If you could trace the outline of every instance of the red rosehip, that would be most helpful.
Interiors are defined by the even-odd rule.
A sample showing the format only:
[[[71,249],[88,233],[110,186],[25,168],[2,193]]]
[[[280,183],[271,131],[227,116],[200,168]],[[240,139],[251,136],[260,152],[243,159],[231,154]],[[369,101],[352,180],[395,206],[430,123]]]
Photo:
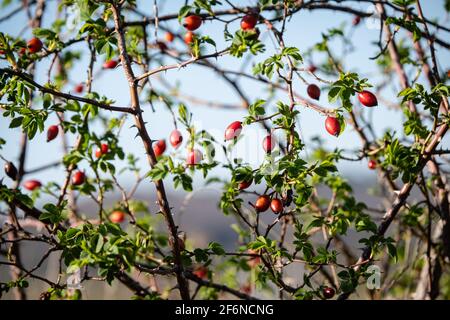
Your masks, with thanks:
[[[333,288],[329,287],[325,287],[324,289],[323,287],[323,295],[326,299],[330,299],[334,297],[335,293],[335,290]]]
[[[80,94],[81,93],[82,93],[84,89],[84,86],[81,82],[80,84],[76,85],[74,89],[75,92]]]
[[[109,149],[109,148],[108,144],[104,143],[100,145],[102,146],[96,150],[95,155],[98,159],[99,158],[103,155],[108,153]]]
[[[191,45],[189,44],[193,43],[195,35],[193,32],[189,31],[185,34],[184,38],[184,42],[188,45]]]
[[[181,144],[183,140],[183,137],[180,131],[178,130],[173,130],[170,135],[170,139],[169,139],[171,144],[174,148],[178,148]]]
[[[165,38],[167,42],[173,42],[175,37],[173,33],[170,32],[166,32],[165,34]]]
[[[49,127],[47,131],[47,142],[54,140],[57,136],[59,132],[59,129],[57,125],[53,125]]]
[[[310,98],[317,100],[319,100],[321,92],[320,88],[317,85],[313,84],[309,84],[307,88],[307,92]]]
[[[240,135],[242,128],[242,123],[239,121],[234,121],[226,128],[225,135],[225,140],[231,140],[238,137]]]
[[[309,72],[314,73],[317,69],[317,67],[316,66],[312,64],[313,65],[310,65],[307,69]]]
[[[377,165],[376,161],[372,159],[371,158],[368,162],[368,168],[372,170],[376,169]]]
[[[325,123],[325,127],[328,133],[332,135],[337,136],[340,134],[340,124],[338,119],[334,117],[328,116],[326,119]]]
[[[201,279],[206,279],[208,276],[208,268],[207,268],[204,266],[198,266],[193,272],[194,275]]]
[[[359,25],[360,21],[361,21],[361,17],[359,16],[355,16],[352,22],[352,25],[355,26]]]
[[[252,14],[246,14],[242,19],[240,25],[242,30],[246,30],[245,31],[253,29],[256,25],[258,20],[257,16],[256,16]]]
[[[29,52],[32,53],[36,53],[40,51],[42,49],[43,45],[40,39],[36,38],[33,38],[27,42],[27,47]]]
[[[257,199],[255,204],[255,208],[257,212],[262,212],[266,211],[269,207],[271,202],[269,196],[266,195],[262,195]]]
[[[0,49],[0,54],[2,55],[6,54],[6,51],[2,49]]]
[[[364,106],[371,107],[377,106],[378,104],[376,96],[372,93],[366,90],[363,91],[359,93],[358,94],[358,98],[359,100]]]
[[[243,181],[239,183],[239,190],[243,190],[248,188],[252,183],[252,180],[248,180],[250,181]]]
[[[27,190],[32,191],[41,187],[42,185],[40,181],[36,180],[29,180],[25,182],[24,181],[24,186]]]
[[[72,178],[72,184],[77,186],[83,184],[85,181],[85,176],[84,172],[80,171],[76,171]]]
[[[283,210],[283,204],[281,200],[275,198],[274,200],[273,198],[270,204],[270,207],[272,211],[276,214],[278,214],[282,212]]]
[[[157,141],[153,146],[153,148],[154,152],[157,157],[163,154],[166,149],[166,144],[164,139]]]
[[[185,17],[183,25],[187,30],[192,31],[196,30],[197,29],[201,26],[202,22],[202,18],[200,16],[196,15],[190,15],[186,17]]]
[[[201,152],[197,149],[192,149],[194,150],[189,150],[188,153],[186,160],[186,164],[189,165],[195,165],[199,164],[203,157]]]
[[[264,138],[263,143],[263,149],[264,149],[266,153],[270,153],[273,149],[275,145],[273,137],[270,135],[268,135]]]
[[[121,211],[117,210],[111,213],[109,217],[111,221],[111,222],[116,223],[120,223],[124,221],[125,217],[125,213]]]
[[[118,65],[118,61],[116,60],[109,60],[104,62],[103,67],[105,69],[113,69]]]

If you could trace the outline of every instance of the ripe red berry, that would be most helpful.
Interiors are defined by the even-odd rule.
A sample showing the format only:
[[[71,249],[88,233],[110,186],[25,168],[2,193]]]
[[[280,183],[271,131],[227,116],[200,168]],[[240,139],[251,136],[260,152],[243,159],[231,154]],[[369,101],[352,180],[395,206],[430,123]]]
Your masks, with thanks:
[[[338,119],[334,117],[328,116],[326,119],[325,123],[325,127],[328,133],[332,135],[337,136],[340,134],[340,124]]]
[[[84,86],[81,82],[80,84],[76,85],[74,89],[75,92],[80,94],[81,93],[82,93],[84,89]]]
[[[240,135],[242,128],[242,123],[239,121],[234,121],[226,128],[225,135],[225,140],[231,140],[238,137]]]
[[[262,195],[257,199],[255,204],[255,208],[257,212],[262,212],[266,211],[269,207],[271,202],[269,196],[266,195]]]
[[[19,54],[21,56],[23,55],[26,54],[26,48],[22,47],[21,49],[20,47]]]
[[[368,162],[368,168],[372,170],[376,169],[377,165],[376,161],[372,159],[371,158]]]
[[[257,16],[251,14],[247,14],[249,15],[246,15],[242,18],[241,23],[240,25],[242,30],[249,30],[254,29],[254,28],[256,25],[258,20]]]
[[[42,185],[40,181],[36,180],[29,180],[25,182],[24,181],[24,185],[25,189],[32,191],[36,189],[41,187]]]
[[[196,15],[188,15],[184,20],[183,26],[188,30],[191,31],[193,31],[197,29],[201,26],[202,22],[202,18],[200,16]]]
[[[178,148],[181,144],[183,140],[183,137],[180,131],[175,129],[171,132],[170,137],[169,139],[171,144],[174,148]]]
[[[359,16],[355,16],[352,22],[352,25],[355,26],[359,25],[360,21],[361,21],[361,17]]]
[[[0,50],[0,54],[2,55],[6,54],[5,50],[1,49]]]
[[[198,266],[193,272],[194,275],[201,279],[206,279],[208,276],[208,269],[204,266]]]
[[[39,39],[35,37],[28,41],[27,46],[29,52],[32,53],[36,53],[40,51],[42,49],[43,45],[40,39]]]
[[[275,144],[274,141],[273,137],[270,135],[268,135],[264,138],[263,143],[263,149],[264,149],[266,153],[270,153],[274,147]]]
[[[335,294],[335,290],[333,288],[329,287],[325,287],[324,289],[323,287],[323,292],[322,292],[324,297],[327,299],[329,299],[333,298]]]
[[[163,154],[166,149],[166,144],[164,139],[157,141],[153,146],[153,148],[154,152],[157,157]]]
[[[80,171],[76,171],[72,178],[72,184],[77,186],[83,184],[85,181],[85,176],[84,172]]]
[[[239,183],[239,190],[243,190],[248,188],[252,183],[252,180],[248,180],[250,181],[243,181]]]
[[[165,34],[165,38],[167,42],[173,42],[175,37],[173,33],[170,32],[166,32]]]
[[[309,66],[307,70],[312,73],[314,73],[317,69],[317,67],[316,66],[312,64],[312,65]]]
[[[95,155],[98,159],[99,158],[103,155],[108,153],[109,149],[109,148],[108,144],[104,143],[100,145],[102,146],[96,150]]]
[[[307,92],[310,98],[317,100],[319,100],[321,92],[320,88],[317,85],[313,84],[309,84],[307,88]]]
[[[359,100],[364,106],[371,107],[377,106],[378,104],[376,96],[372,93],[366,90],[363,91],[359,93],[358,94],[358,98]]]
[[[47,142],[54,140],[57,136],[59,132],[59,129],[57,125],[53,125],[49,127],[47,131]]]
[[[109,217],[111,221],[111,222],[116,223],[120,223],[124,221],[125,217],[125,213],[121,211],[117,210],[111,213]]]
[[[14,164],[11,162],[6,162],[4,166],[4,170],[7,176],[11,178],[13,180],[17,180],[18,171]]]
[[[270,204],[270,207],[272,211],[276,214],[278,214],[282,212],[283,210],[283,204],[281,200],[275,198],[274,200],[273,198]]]
[[[105,69],[113,69],[118,65],[118,61],[116,60],[109,60],[104,62],[103,67]]]
[[[189,31],[185,34],[184,38],[184,42],[188,45],[191,45],[189,44],[193,43],[195,35],[193,32]]]
[[[186,160],[186,164],[189,165],[195,165],[199,164],[203,157],[201,152],[197,149],[192,149],[194,150],[189,150],[188,153]]]

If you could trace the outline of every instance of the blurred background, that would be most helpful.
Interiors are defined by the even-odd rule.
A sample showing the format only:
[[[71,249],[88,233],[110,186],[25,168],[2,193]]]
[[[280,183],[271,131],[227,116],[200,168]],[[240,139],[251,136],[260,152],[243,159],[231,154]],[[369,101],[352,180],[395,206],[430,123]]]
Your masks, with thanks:
[[[386,131],[402,133],[402,113],[390,107],[401,100],[394,93],[401,90],[396,77],[386,84],[375,61],[369,58],[378,54],[379,21],[375,18],[364,19],[357,28],[352,26],[353,15],[325,10],[302,10],[290,19],[285,34],[285,45],[297,47],[302,55],[322,39],[322,34],[333,28],[342,27],[349,42],[333,40],[330,45],[335,56],[343,59],[345,71],[357,71],[361,77],[367,77],[372,85],[382,87],[378,107],[361,110],[367,119],[372,119],[375,132],[380,136]],[[183,96],[197,98],[183,100],[192,113],[197,129],[205,129],[222,142],[225,129],[230,122],[243,119],[247,114],[233,88],[209,69],[192,64],[185,68],[170,70],[151,79],[154,88],[164,88],[163,82],[177,87]],[[194,192],[188,194],[173,187],[171,179],[166,179],[169,201],[176,219],[192,244],[202,247],[213,241],[224,243],[226,248],[234,248],[236,235],[229,226],[234,220],[223,215],[217,207],[221,194],[220,184],[204,186],[205,181],[200,174],[194,180]],[[339,139],[329,135],[324,130],[324,117],[313,110],[297,106],[301,113],[297,127],[306,144],[305,159],[309,154],[308,144],[314,144],[316,137],[323,141],[325,147],[331,150],[335,148],[345,149],[349,155],[360,149],[360,140],[349,125]],[[93,90],[116,101],[114,105],[123,106],[129,105],[128,85],[121,68],[105,71],[101,69],[103,56],[99,56],[95,66]],[[357,162],[340,161],[338,168],[354,187],[358,200],[375,207],[381,205],[369,192],[376,183],[376,173],[367,169],[367,160]],[[45,132],[36,135],[29,146],[26,168],[33,169],[62,158],[63,148],[59,139],[47,144]],[[255,57],[247,53],[243,59],[226,56],[211,61],[222,68],[251,73],[252,66],[275,53],[275,42],[269,31],[262,25],[261,35],[267,50]],[[234,152],[255,168],[264,158],[261,142],[266,133],[255,124],[244,128],[242,140],[238,143]],[[161,104],[155,104],[155,113],[148,102],[142,105],[148,132],[153,139],[167,139],[173,128],[171,112]],[[132,126],[132,119],[127,119],[119,138],[120,144],[126,153],[131,153],[140,158],[138,163],[144,173],[149,170],[141,141],[135,137],[136,131]],[[16,161],[19,153],[20,129],[8,129],[10,118],[0,117],[0,137],[6,140],[6,144],[0,152],[7,159]],[[84,298],[130,298],[130,291],[115,282],[110,289],[103,284],[89,282],[83,290]],[[27,21],[26,12],[21,12],[12,19],[0,22],[1,32],[28,39],[32,36],[30,30],[25,28]],[[443,9],[444,0],[423,1],[425,16],[449,27],[449,17]],[[270,96],[266,86],[251,80],[235,79],[251,102]],[[206,21],[199,30],[200,35],[209,35],[217,43],[217,51],[225,48],[222,23]],[[64,90],[70,92],[76,84],[85,81],[89,55],[84,54],[70,73],[70,82]],[[139,187],[135,197],[149,203],[152,210],[157,211],[156,200],[153,183],[145,180]],[[64,168],[55,167],[41,172],[30,178],[41,180],[44,184],[51,181],[61,184],[64,179]],[[160,1],[158,3],[160,16],[178,11],[185,1],[180,0]],[[25,246],[23,252],[25,265],[32,266],[43,253],[33,243],[33,250]],[[52,58],[46,58],[37,65],[35,81],[42,84],[47,81],[47,72]],[[57,1],[49,0],[43,19],[43,27],[49,27],[57,13]],[[40,274],[54,275],[58,273],[57,255],[40,267]],[[450,52],[438,49],[438,57],[441,71],[446,71],[449,67]],[[89,198],[79,198],[80,211],[89,216],[93,210],[94,204]],[[305,56],[305,67],[314,64],[320,67],[326,55],[315,54]],[[77,12],[67,16],[68,40],[80,26],[75,24]],[[152,1],[138,1],[138,9],[147,16],[154,16]],[[184,30],[177,20],[162,22],[162,26],[182,35]],[[45,288],[44,284],[36,282],[31,285],[30,298],[36,299]],[[129,189],[134,183],[136,177],[125,172],[119,176],[122,184]],[[355,9],[370,12],[375,8],[363,1],[355,1],[351,4]],[[177,151],[169,147],[167,152],[182,160],[185,156],[185,145]],[[0,17],[5,16],[19,5],[17,0],[7,7],[0,9]],[[323,90],[319,105],[332,109],[338,106],[327,103],[327,92]],[[295,90],[306,97],[306,85],[298,80],[294,85]],[[218,168],[211,174],[225,180],[230,178],[224,169]],[[277,100],[288,102],[288,96],[282,92],[276,94],[272,101],[274,105]],[[120,194],[110,193],[105,196],[110,204],[120,199]],[[0,280],[5,281],[9,276],[7,269],[0,267]],[[257,1],[237,1],[238,6],[254,6]],[[102,133],[102,124],[98,122],[89,126],[93,130]],[[229,29],[232,33],[239,28],[239,20],[230,24]],[[183,49],[184,43],[178,38],[171,46]],[[85,53],[85,42],[72,47]],[[57,124],[57,117],[52,115],[45,124]],[[154,29],[150,27],[149,42],[155,42]],[[76,135],[67,135],[69,145],[73,145]],[[448,135],[441,145],[444,149],[450,146]],[[226,104],[229,108],[219,108],[209,102]],[[131,14],[125,18],[132,21],[140,17]],[[165,33],[159,29],[157,38],[162,40]],[[114,164],[119,169],[125,164],[117,160]],[[215,51],[210,46],[204,53]],[[0,59],[0,68],[7,65]],[[415,77],[415,71],[411,71],[410,78]],[[223,156],[219,151],[218,158],[223,160]],[[307,81],[316,82],[311,76]],[[327,80],[335,79],[323,75]],[[175,63],[166,59],[165,63]]]

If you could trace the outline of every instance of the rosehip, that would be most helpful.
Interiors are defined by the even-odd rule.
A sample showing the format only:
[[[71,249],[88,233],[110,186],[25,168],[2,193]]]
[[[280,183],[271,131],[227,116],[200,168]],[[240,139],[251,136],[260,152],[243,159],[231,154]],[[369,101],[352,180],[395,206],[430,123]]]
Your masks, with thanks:
[[[252,183],[252,180],[248,180],[250,181],[244,181],[239,183],[239,190],[243,190],[248,188]]]
[[[269,196],[265,195],[262,195],[257,199],[255,204],[255,208],[257,212],[263,212],[267,210],[269,208],[270,204],[270,200]]]
[[[368,161],[368,168],[372,170],[374,170],[376,168],[377,164],[375,160],[371,159]]]
[[[84,86],[81,82],[80,84],[76,85],[74,89],[75,92],[80,94],[81,93],[82,93],[84,89]]]
[[[26,54],[26,48],[22,47],[21,49],[20,47],[19,54],[20,56],[21,54],[21,56],[25,54]]]
[[[323,295],[326,299],[330,299],[334,297],[335,293],[335,290],[333,288],[329,287],[325,287],[324,289],[323,287]]]
[[[11,178],[13,180],[17,180],[18,171],[14,164],[11,162],[6,162],[4,166],[4,170],[7,176]]]
[[[359,100],[364,106],[371,107],[377,106],[378,104],[376,96],[372,93],[366,90],[363,91],[359,93],[358,94],[358,98]]]
[[[317,85],[313,84],[309,84],[307,88],[307,92],[310,98],[317,100],[319,100],[321,92],[320,88]]]
[[[203,157],[201,152],[197,149],[192,149],[194,150],[189,150],[188,153],[186,160],[186,164],[189,165],[195,165],[199,164]]]
[[[225,135],[225,140],[231,140],[238,137],[240,135],[242,128],[242,123],[239,121],[234,121],[226,128]]]
[[[164,139],[157,141],[153,146],[153,150],[154,152],[157,157],[163,154],[166,149],[166,144]]]
[[[104,143],[100,145],[102,146],[96,150],[95,155],[98,159],[99,158],[103,155],[107,153],[108,153],[109,149],[109,148],[108,144]]]
[[[193,32],[189,31],[185,34],[184,38],[184,42],[188,45],[191,45],[189,44],[193,43],[195,35]]]
[[[325,123],[325,127],[328,133],[332,135],[337,136],[340,134],[340,124],[338,119],[334,117],[328,116],[326,119]]]
[[[171,145],[175,148],[178,148],[181,144],[183,140],[183,137],[180,131],[175,129],[175,130],[172,131],[170,135],[170,141]]]
[[[174,37],[173,33],[170,32],[166,32],[165,34],[165,38],[167,42],[173,42],[175,37]]]
[[[360,21],[361,21],[361,17],[359,16],[355,16],[352,22],[352,25],[355,26],[359,25]]]
[[[208,276],[208,269],[204,266],[198,266],[193,272],[194,275],[201,279],[206,279]]]
[[[202,22],[202,18],[200,16],[196,15],[188,15],[184,20],[183,26],[188,30],[191,31],[193,31],[197,29],[201,26]]]
[[[27,47],[29,52],[32,53],[36,53],[40,51],[42,49],[43,45],[40,39],[36,38],[33,38],[27,42]]]
[[[104,62],[103,67],[105,69],[113,69],[118,65],[118,61],[116,60],[109,60]]]
[[[266,153],[270,153],[274,147],[274,143],[273,139],[271,135],[268,135],[264,138],[263,143],[263,149],[264,149]]]
[[[270,202],[270,207],[272,211],[276,214],[278,214],[282,212],[283,210],[283,204],[281,200],[279,199],[272,199],[271,204]]]
[[[59,129],[57,125],[53,125],[49,127],[47,131],[47,142],[49,142],[55,139],[57,136],[59,132]]]
[[[40,181],[36,180],[29,180],[25,182],[24,181],[24,185],[25,189],[32,191],[36,189],[41,187],[42,185]]]
[[[317,69],[317,67],[316,66],[312,64],[312,65],[309,66],[307,70],[312,73],[314,73]]]
[[[124,221],[125,217],[125,213],[121,211],[116,210],[111,213],[109,217],[111,221],[111,222],[116,223],[120,223]]]
[[[80,171],[76,171],[72,178],[72,184],[77,186],[83,184],[85,181],[85,176],[84,172]]]
[[[255,15],[249,14],[243,17],[240,24],[242,30],[250,30],[254,28],[256,26],[258,19]]]

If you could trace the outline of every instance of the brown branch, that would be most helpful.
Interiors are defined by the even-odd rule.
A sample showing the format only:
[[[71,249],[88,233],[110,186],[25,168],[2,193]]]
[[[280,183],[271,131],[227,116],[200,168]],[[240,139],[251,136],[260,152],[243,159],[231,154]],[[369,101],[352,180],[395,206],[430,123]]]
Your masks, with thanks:
[[[131,66],[131,62],[127,52],[124,33],[124,29],[120,14],[120,8],[114,4],[110,5],[114,16],[115,29],[117,34],[120,59],[127,79],[130,87],[131,104],[135,113],[134,117],[136,127],[143,143],[147,156],[147,160],[152,168],[156,165],[157,161],[152,146],[152,141],[145,126],[145,123],[142,117],[137,88],[138,81],[135,77]],[[165,218],[168,230],[172,239],[172,250],[174,257],[174,262],[177,268],[177,280],[180,293],[182,299],[186,300],[190,299],[188,284],[183,274],[184,270],[180,253],[180,248],[178,244],[178,229],[174,222],[167,198],[164,185],[162,180],[158,180],[154,182],[156,188],[158,201],[161,212]]]

